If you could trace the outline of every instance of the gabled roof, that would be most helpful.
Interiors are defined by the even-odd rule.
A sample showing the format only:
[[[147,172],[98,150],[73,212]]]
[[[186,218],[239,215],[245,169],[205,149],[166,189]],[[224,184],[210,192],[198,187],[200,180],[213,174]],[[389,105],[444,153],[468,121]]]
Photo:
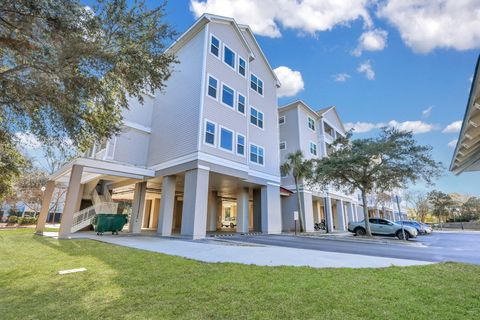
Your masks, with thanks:
[[[333,112],[337,118],[340,125],[341,125],[341,129],[345,132],[346,132],[343,122],[340,117],[336,108],[336,106],[329,106],[331,107],[324,108],[317,111],[317,112],[322,118],[326,113]]]
[[[296,107],[301,107],[308,112],[314,116],[318,118],[323,118],[326,113],[330,112],[334,112],[335,115],[338,119],[341,126],[341,129],[345,132],[346,132],[345,128],[338,113],[336,109],[336,106],[332,106],[325,108],[320,109],[316,111],[309,106],[302,100],[297,100],[285,105],[278,108],[278,111],[281,112],[287,111]]]
[[[266,64],[276,82],[277,87],[279,87],[280,83],[259,45],[253,33],[248,25],[239,25],[233,18],[222,16],[206,13],[205,13],[197,19],[192,26],[191,26],[165,51],[168,53],[175,53],[189,41],[199,32],[203,29],[204,26],[210,22],[227,22],[232,26],[240,40],[248,50],[249,54],[249,61],[256,59],[256,57],[251,47],[246,39],[242,30],[251,36],[254,44],[260,54],[262,59]]]

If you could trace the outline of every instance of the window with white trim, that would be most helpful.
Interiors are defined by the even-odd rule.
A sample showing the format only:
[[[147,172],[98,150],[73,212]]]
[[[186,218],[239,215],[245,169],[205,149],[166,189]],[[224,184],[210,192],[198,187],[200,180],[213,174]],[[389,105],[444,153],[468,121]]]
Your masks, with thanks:
[[[261,80],[256,76],[252,73],[251,72],[251,77],[250,81],[251,89],[252,89],[261,95],[263,95],[263,81]]]
[[[246,98],[242,94],[238,93],[237,106],[237,111],[243,114],[245,114]]]
[[[286,117],[285,116],[281,116],[280,118],[279,116],[279,125],[281,125],[285,124],[286,120]]]
[[[216,125],[213,123],[209,121],[206,121],[205,124],[205,141],[204,141],[206,144],[215,145],[215,139]]]
[[[252,162],[260,165],[264,165],[264,150],[262,147],[252,144],[250,146],[250,162]]]
[[[285,150],[286,148],[286,141],[281,141],[279,145],[280,150]]]
[[[220,40],[215,37],[216,36],[211,35],[210,46],[210,54],[211,52],[214,56],[219,57],[220,49]]]
[[[316,144],[312,142],[310,142],[310,152],[311,154],[316,156],[317,154],[317,144]]]
[[[241,135],[242,134],[237,134],[237,141],[236,146],[237,154],[243,156],[245,155],[245,136]]]
[[[309,117],[308,118],[308,126],[311,130],[315,131],[315,120],[313,118]]]
[[[235,94],[233,89],[224,84],[222,84],[222,103],[223,103],[232,108],[234,108],[234,94]]]
[[[228,65],[235,70],[235,54],[231,49],[224,45],[224,54],[223,61]]]
[[[260,128],[264,128],[263,127],[264,116],[263,113],[252,107],[250,107],[250,123]]]
[[[220,132],[220,140],[219,147],[222,149],[233,152],[233,138],[234,134],[231,130],[221,127]]]
[[[239,57],[238,70],[239,74],[243,76],[244,78],[246,75],[246,62],[243,58]]]
[[[218,80],[211,76],[209,76],[208,79],[208,92],[207,92],[209,96],[215,99],[217,99],[218,81]]]

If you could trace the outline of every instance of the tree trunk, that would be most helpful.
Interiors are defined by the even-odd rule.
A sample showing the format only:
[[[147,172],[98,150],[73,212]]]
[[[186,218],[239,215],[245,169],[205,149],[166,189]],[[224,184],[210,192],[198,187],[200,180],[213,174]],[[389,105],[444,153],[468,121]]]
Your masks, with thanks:
[[[303,211],[301,203],[300,198],[299,186],[297,177],[294,177],[295,184],[296,188],[297,198],[297,206],[299,214],[300,230],[301,232],[304,231],[303,224]]]
[[[366,235],[369,237],[372,237],[369,220],[368,207],[367,201],[366,194],[364,190],[361,190],[362,195],[362,199],[364,210],[364,222],[366,231]]]

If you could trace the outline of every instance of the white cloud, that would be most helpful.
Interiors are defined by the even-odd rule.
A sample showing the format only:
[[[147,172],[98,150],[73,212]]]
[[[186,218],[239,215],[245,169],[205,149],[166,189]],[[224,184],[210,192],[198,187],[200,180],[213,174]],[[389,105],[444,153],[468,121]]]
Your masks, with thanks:
[[[280,88],[277,91],[278,97],[290,97],[294,96],[304,89],[304,84],[301,73],[298,71],[294,71],[289,68],[285,66],[281,66],[273,70],[278,78],[281,84]]]
[[[21,147],[28,149],[36,149],[41,147],[42,145],[40,141],[36,138],[36,136],[29,132],[16,132],[15,135]]]
[[[426,118],[430,117],[431,114],[433,109],[433,106],[431,106],[422,111],[422,115],[425,119]]]
[[[457,144],[458,140],[459,139],[453,139],[455,140],[451,140],[448,144],[447,143],[448,147],[453,148],[455,148]]]
[[[386,19],[398,29],[404,42],[416,52],[427,53],[437,48],[452,48],[458,50],[464,50],[480,48],[480,2],[477,0],[439,0],[435,1],[415,0],[389,0],[382,3],[377,12],[378,16]]]
[[[367,6],[371,0],[342,1],[330,0],[306,0],[302,1],[294,0],[214,0],[190,0],[190,9],[197,18],[205,12],[225,16],[233,17],[239,23],[249,25],[255,33],[263,36],[274,37],[281,37],[280,25],[284,28],[297,30],[303,33],[314,34],[317,32],[330,30],[337,25],[347,25],[352,22],[361,19],[366,27],[372,27],[372,21]]]
[[[349,74],[345,73],[341,73],[333,75],[334,81],[339,82],[344,82],[348,80],[348,79],[352,77]]]
[[[445,127],[442,131],[442,133],[456,133],[460,131],[461,130],[462,122],[460,119],[459,121],[457,121],[453,122]]]
[[[435,129],[435,126],[432,124],[426,123],[422,121],[416,120],[418,121],[409,121],[399,122],[395,120],[390,120],[392,121],[388,122],[388,126],[396,128],[400,130],[413,132],[413,134],[426,133],[431,131]]]
[[[473,81],[473,75],[471,75],[468,80],[469,80],[470,83],[474,82]]]
[[[374,80],[375,78],[375,73],[371,65],[371,64],[370,60],[368,60],[358,66],[357,71],[360,73],[364,73],[367,79],[370,80]]]
[[[386,46],[387,39],[388,35],[387,31],[379,29],[373,29],[375,30],[370,30],[363,33],[358,40],[358,44],[357,48],[353,51],[353,55],[357,56],[361,55],[363,51],[379,51],[383,50]]]
[[[407,121],[401,122],[394,120],[392,120],[387,123],[374,123],[366,122],[346,123],[344,127],[348,130],[353,128],[355,133],[364,133],[372,131],[372,130],[384,127],[393,127],[399,129],[399,130],[410,131],[414,134],[417,134],[429,132],[435,130],[435,125],[427,123],[418,120],[414,121]]]

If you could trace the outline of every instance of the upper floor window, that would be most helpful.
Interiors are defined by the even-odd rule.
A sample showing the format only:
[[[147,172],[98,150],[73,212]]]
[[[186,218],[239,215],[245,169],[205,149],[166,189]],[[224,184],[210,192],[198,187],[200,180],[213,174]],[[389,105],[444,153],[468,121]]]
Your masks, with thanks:
[[[237,106],[237,111],[243,114],[245,114],[245,110],[246,100],[245,96],[239,93],[238,95]]]
[[[262,147],[251,144],[250,147],[250,161],[254,163],[256,163],[262,165],[264,164],[264,150]]]
[[[286,143],[285,141],[281,141],[279,145],[280,150],[285,150],[286,148]]]
[[[218,84],[218,80],[214,78],[211,76],[209,76],[208,79],[208,95],[213,98],[216,99],[217,99],[217,92]]]
[[[263,81],[261,80],[253,74],[251,74],[251,82],[250,80],[251,89],[252,89],[261,95],[263,95]]]
[[[223,58],[225,63],[231,67],[231,68],[235,69],[235,54],[231,49],[226,46],[224,46],[224,56]]]
[[[285,124],[286,121],[286,117],[284,116],[280,116],[279,119],[279,123],[280,125]]]
[[[220,130],[220,148],[225,150],[228,151],[233,151],[233,131],[227,129],[222,127]]]
[[[238,71],[241,75],[245,77],[246,75],[246,62],[243,58],[239,57],[239,60]]]
[[[263,122],[264,118],[263,113],[259,111],[252,107],[250,109],[250,123],[259,127],[259,128],[263,128]]]
[[[241,135],[242,134],[237,134],[237,154],[240,155],[244,156],[245,154],[245,136]]]
[[[216,125],[213,123],[209,121],[206,121],[205,124],[205,143],[212,145],[215,145],[215,137]]]
[[[224,84],[222,84],[222,103],[223,103],[232,108],[234,108],[234,90],[226,85]]]
[[[210,48],[210,53],[211,53],[217,57],[219,57],[220,41],[215,36],[211,35]]]
[[[311,142],[310,143],[310,152],[311,154],[316,156],[317,154],[317,145],[315,143]]]
[[[308,118],[308,126],[311,130],[315,131],[315,120],[313,118],[309,117]]]

